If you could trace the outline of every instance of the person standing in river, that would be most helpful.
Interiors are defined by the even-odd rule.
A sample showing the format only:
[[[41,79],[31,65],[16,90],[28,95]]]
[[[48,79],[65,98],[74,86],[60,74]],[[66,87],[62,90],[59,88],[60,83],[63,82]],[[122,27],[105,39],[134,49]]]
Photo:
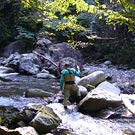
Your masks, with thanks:
[[[67,109],[67,102],[70,96],[71,89],[72,90],[73,90],[77,92],[77,96],[79,97],[81,96],[79,90],[78,86],[75,84],[75,76],[81,77],[80,76],[81,74],[79,66],[77,66],[77,70],[74,68],[70,68],[70,64],[68,63],[67,62],[64,66],[64,68],[61,72],[60,85],[60,89],[63,90],[64,90],[64,97],[63,104],[65,109]]]

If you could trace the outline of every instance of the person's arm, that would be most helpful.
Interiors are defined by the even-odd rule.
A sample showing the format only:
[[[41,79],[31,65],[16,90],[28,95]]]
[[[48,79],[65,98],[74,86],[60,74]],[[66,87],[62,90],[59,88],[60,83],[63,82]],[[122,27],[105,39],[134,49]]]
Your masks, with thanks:
[[[77,70],[75,69],[73,69],[73,74],[79,77],[81,76],[81,74],[79,66],[77,64]]]
[[[81,77],[81,73],[79,69],[78,72],[76,69],[75,71],[75,75],[79,77]]]
[[[61,91],[64,87],[64,74],[61,72],[60,85],[60,86]]]

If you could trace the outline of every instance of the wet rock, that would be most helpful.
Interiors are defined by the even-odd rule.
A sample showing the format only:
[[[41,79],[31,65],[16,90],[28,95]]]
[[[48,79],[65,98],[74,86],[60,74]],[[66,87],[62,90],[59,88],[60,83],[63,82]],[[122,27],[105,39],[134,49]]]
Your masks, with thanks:
[[[61,122],[60,118],[56,115],[50,107],[44,107],[40,108],[39,112],[31,122],[30,125],[36,129],[36,131],[38,131],[40,133],[47,133],[54,129],[58,126],[59,126],[60,122]]]
[[[0,74],[7,73],[14,73],[15,72],[13,68],[6,67],[2,66],[0,66]]]
[[[28,126],[28,124],[35,116],[37,111],[35,111],[31,109],[23,109],[22,111],[18,112],[18,114],[13,117],[12,120],[12,128],[15,128],[19,126]]]
[[[25,92],[25,97],[49,97],[53,95],[53,93],[45,91],[41,89],[35,89],[37,88],[33,89],[35,88],[31,89],[33,88],[29,89]]]
[[[27,127],[17,128],[14,130],[10,130],[5,127],[2,127],[1,125],[0,130],[0,134],[3,135],[38,135],[38,134],[33,127],[29,127],[31,126]]]
[[[88,93],[86,97],[81,100],[79,104],[79,110],[82,112],[86,113],[90,113],[95,111],[95,112],[100,110],[103,109],[110,107],[116,107],[120,106],[122,102],[120,96],[116,94],[111,92],[108,90],[95,88],[95,89]]]
[[[19,112],[20,111],[16,108],[11,106],[0,106],[0,125],[7,126],[5,127],[10,127],[11,126],[12,120]]]
[[[116,113],[113,111],[107,110],[103,110],[102,112],[101,110],[99,114],[98,112],[98,115],[100,118],[107,119]]]
[[[35,75],[35,77],[45,79],[53,79],[57,78],[53,75],[48,73],[39,73]]]

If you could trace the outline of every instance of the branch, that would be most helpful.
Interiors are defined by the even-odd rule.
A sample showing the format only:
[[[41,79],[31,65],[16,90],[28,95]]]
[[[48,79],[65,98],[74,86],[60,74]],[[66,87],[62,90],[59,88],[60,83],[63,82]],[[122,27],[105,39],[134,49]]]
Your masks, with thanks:
[[[47,58],[43,55],[42,55],[35,51],[33,51],[34,55],[35,53],[36,55],[41,57],[48,61],[58,68],[58,65],[51,60]]]

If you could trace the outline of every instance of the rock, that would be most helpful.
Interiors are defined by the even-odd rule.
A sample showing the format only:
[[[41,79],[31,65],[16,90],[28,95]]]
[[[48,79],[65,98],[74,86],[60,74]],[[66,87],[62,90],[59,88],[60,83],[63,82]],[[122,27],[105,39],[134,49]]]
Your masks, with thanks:
[[[71,92],[71,101],[76,102],[78,102],[79,99],[79,101],[86,96],[88,92],[86,88],[80,85],[78,87],[80,94],[80,98],[78,95],[77,91],[73,90]]]
[[[16,72],[18,72],[22,74],[34,75],[38,73],[39,73],[40,70],[39,70],[41,63],[41,61],[35,54],[31,53],[23,54],[21,55],[17,53],[13,53],[15,54],[11,54],[4,62],[3,60],[3,65],[6,66],[13,68]]]
[[[41,89],[35,89],[37,88],[33,89],[35,88],[31,89],[33,88],[29,89],[25,92],[25,97],[49,97],[53,95],[53,93],[45,91]]]
[[[14,130],[10,130],[5,127],[0,126],[0,135],[38,135],[38,133],[36,132],[34,128],[29,126],[30,127],[25,127],[17,128]]]
[[[23,125],[28,125],[29,122],[34,118],[36,114],[34,113],[36,112],[31,109],[25,109],[23,110],[16,115],[12,118],[12,123],[15,123],[13,125],[15,126],[19,124],[20,125],[21,123],[21,125],[25,124]]]
[[[100,111],[98,115],[98,117],[105,119],[107,119],[116,113],[114,111],[106,110],[102,110],[104,111]]]
[[[32,127],[29,126],[27,127],[16,128],[15,131],[20,131],[18,132],[22,135],[38,135],[37,131]]]
[[[120,89],[112,84],[106,81],[105,81],[101,83],[95,88],[97,88],[102,90],[103,89],[116,94],[119,95],[120,93]]]
[[[3,55],[4,57],[8,57],[12,54],[16,52],[20,53],[20,54],[29,52],[33,49],[34,45],[30,40],[22,39],[23,40],[18,40],[11,43],[4,48]]]
[[[55,76],[48,73],[39,73],[35,75],[35,77],[45,79],[55,79],[56,77]]]
[[[81,100],[79,104],[79,110],[83,112],[88,113],[101,110],[102,109],[104,109],[110,107],[117,107],[121,105],[122,101],[121,102],[121,98],[120,96],[116,94],[111,92],[108,90],[96,88],[95,89],[88,93],[86,97]]]
[[[62,70],[65,64],[65,63],[69,63],[70,65],[70,67],[75,68],[76,68],[77,65],[80,65],[78,61],[71,57],[64,57],[66,58],[62,58],[59,62],[59,69]]]
[[[86,88],[82,86],[79,85],[78,88],[79,86],[79,90],[81,94],[81,98],[84,98],[87,94],[88,92]]]
[[[46,45],[51,45],[52,43],[49,39],[41,38],[41,39],[37,41],[38,46],[39,45],[43,45],[41,46]]]
[[[23,54],[21,58],[18,63],[19,72],[25,74],[34,74],[32,75],[39,73],[39,66],[41,65],[41,61],[40,60],[35,54],[31,53],[29,54]]]
[[[10,67],[14,69],[15,70],[19,69],[18,68],[18,63],[21,57],[21,55],[17,52],[16,52],[12,54],[6,59],[2,62],[2,65]]]
[[[104,81],[105,81],[105,75],[103,71],[96,71],[88,75],[81,78],[77,83],[79,85],[81,85],[87,88],[88,85],[96,86],[98,84]]]
[[[104,64],[107,65],[107,66],[112,64],[112,62],[110,61],[105,61]]]
[[[8,67],[0,66],[0,74],[7,73],[14,73],[15,72],[13,68]]]
[[[76,49],[74,49],[72,45],[67,43],[59,43],[57,44],[53,44],[53,45],[49,47],[49,49],[51,52],[51,54],[52,58],[56,60],[56,61],[60,61],[62,59],[66,57],[68,57],[72,58],[76,60],[80,63],[83,63],[83,59],[82,55],[80,51]]]
[[[39,111],[39,112],[31,122],[30,125],[36,129],[36,131],[39,131],[37,132],[44,134],[42,133],[47,133],[54,129],[58,126],[59,126],[60,122],[61,122],[60,118],[56,115],[50,107],[42,107]]]

